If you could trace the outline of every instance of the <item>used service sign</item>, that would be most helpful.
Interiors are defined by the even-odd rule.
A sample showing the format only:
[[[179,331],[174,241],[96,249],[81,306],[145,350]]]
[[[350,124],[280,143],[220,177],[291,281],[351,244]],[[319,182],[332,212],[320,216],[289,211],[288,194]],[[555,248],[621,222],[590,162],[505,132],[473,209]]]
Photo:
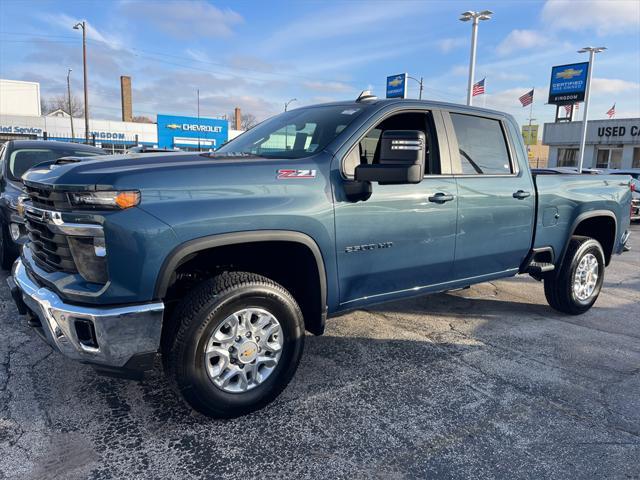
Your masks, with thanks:
[[[585,97],[585,94],[589,64],[588,62],[551,67],[552,69],[548,103],[555,104],[570,104],[583,101]]]
[[[386,86],[386,98],[406,98],[407,82],[407,73],[402,74],[394,75],[387,77]]]
[[[172,115],[164,115],[158,114],[157,119],[158,147],[162,148],[171,148],[183,146],[193,146],[195,142],[199,139],[203,142],[203,147],[217,149],[228,140],[228,123],[226,120],[218,119],[176,116]]]

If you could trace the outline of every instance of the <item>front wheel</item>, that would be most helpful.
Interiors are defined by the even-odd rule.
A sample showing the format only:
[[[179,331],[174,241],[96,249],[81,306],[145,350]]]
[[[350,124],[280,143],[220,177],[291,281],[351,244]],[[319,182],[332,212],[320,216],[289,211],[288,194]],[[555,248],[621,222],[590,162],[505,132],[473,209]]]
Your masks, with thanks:
[[[10,236],[8,227],[5,222],[0,220],[0,267],[5,270],[10,270],[14,262],[19,255],[13,241]]]
[[[166,358],[166,366],[184,399],[195,409],[208,416],[226,418],[239,416],[263,407],[277,397],[289,382],[296,370],[302,354],[304,339],[304,326],[302,314],[295,300],[285,288],[267,278],[247,272],[226,272],[204,282],[189,294],[176,309],[173,320],[178,323],[177,333]]]
[[[601,245],[597,240],[587,237],[576,237],[571,238],[564,260],[558,272],[552,272],[544,281],[544,287],[545,295],[550,306],[558,311],[574,315],[582,314],[591,308],[596,301],[603,285],[605,265],[604,253]]]

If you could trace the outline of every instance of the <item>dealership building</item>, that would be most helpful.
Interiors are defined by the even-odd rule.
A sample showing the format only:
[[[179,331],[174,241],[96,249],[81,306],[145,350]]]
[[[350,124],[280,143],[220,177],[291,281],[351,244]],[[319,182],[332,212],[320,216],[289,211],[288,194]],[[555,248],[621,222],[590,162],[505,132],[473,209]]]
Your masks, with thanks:
[[[240,134],[240,130],[229,129],[229,122],[225,119],[157,114],[157,123],[148,123],[95,119],[89,118],[89,141],[111,153],[120,153],[135,145],[164,148],[178,148],[182,150],[214,150],[230,139]],[[36,139],[83,142],[85,138],[85,118],[70,118],[66,112],[59,110],[43,116],[40,109],[40,89],[38,83],[7,80],[1,79],[0,84],[0,142],[13,139]],[[235,115],[241,116],[238,108]]]
[[[587,130],[583,168],[608,168],[617,169],[640,168],[640,118],[593,120],[587,123]],[[582,122],[559,122],[544,124],[543,143],[549,147],[548,166],[553,167],[568,167],[577,166],[579,159],[579,148],[582,129]]]

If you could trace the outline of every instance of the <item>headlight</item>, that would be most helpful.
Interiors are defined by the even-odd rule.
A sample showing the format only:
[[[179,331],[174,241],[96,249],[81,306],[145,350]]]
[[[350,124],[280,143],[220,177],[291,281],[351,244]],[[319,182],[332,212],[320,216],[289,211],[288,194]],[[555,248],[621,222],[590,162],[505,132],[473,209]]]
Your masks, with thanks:
[[[126,209],[140,204],[140,191],[96,191],[94,192],[73,192],[68,194],[69,201],[72,205],[82,207],[104,208],[113,209]]]

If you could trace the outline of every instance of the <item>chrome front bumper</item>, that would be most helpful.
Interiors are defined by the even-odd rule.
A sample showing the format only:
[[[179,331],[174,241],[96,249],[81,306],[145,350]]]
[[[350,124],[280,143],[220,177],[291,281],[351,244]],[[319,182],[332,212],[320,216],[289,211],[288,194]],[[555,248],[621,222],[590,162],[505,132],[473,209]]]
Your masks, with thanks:
[[[28,275],[21,258],[13,266],[12,276],[7,279],[19,311],[28,313],[27,308],[39,321],[43,336],[48,343],[66,356],[75,360],[113,368],[126,368],[128,363],[135,357],[155,354],[159,350],[164,306],[162,302],[118,307],[87,307],[68,304],[64,303],[60,297],[49,289],[37,285]]]

